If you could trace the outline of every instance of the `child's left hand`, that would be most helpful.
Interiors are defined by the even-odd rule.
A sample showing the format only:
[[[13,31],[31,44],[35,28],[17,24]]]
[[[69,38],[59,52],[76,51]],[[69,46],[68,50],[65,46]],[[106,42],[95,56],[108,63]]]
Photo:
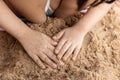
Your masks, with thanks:
[[[55,52],[57,55],[58,59],[63,59],[65,62],[69,57],[70,55],[74,56],[72,58],[72,60],[75,60],[81,48],[82,44],[85,34],[84,32],[79,30],[75,27],[71,27],[63,30],[53,37],[54,40],[59,42],[58,43],[58,44],[55,50]]]

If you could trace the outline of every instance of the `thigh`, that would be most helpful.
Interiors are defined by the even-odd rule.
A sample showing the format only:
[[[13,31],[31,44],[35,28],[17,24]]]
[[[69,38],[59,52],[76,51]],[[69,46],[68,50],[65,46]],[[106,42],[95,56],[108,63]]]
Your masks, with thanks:
[[[30,21],[38,23],[39,22],[44,22],[46,20],[45,7],[47,0],[5,0],[5,2],[9,3],[9,4],[14,10],[16,12]]]
[[[74,14],[75,12],[76,14],[77,6],[77,0],[62,0],[62,1],[58,9],[56,10],[55,15],[55,16],[63,18],[67,17]],[[63,16],[63,14],[64,14],[64,15]]]

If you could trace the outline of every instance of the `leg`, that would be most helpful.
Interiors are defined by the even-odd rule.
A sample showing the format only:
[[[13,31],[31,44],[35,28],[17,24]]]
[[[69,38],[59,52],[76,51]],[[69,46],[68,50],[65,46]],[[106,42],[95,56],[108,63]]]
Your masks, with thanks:
[[[32,22],[38,23],[43,22],[46,20],[45,9],[45,7],[47,0],[6,0],[4,1],[10,5],[7,6],[12,6],[12,7],[15,11],[16,12],[27,19],[28,20]]]
[[[57,17],[64,18],[69,16],[72,15],[77,12],[77,0],[62,0],[62,1],[58,9],[56,10],[55,15]],[[63,14],[64,14],[64,15],[63,16]]]
[[[78,6],[77,1],[79,0],[62,0],[61,4],[57,10],[56,9],[55,16],[58,17],[64,18],[74,14],[75,13],[79,12],[81,9],[85,8],[94,2],[96,0],[89,0],[82,6],[83,5],[79,5],[81,6],[80,10],[78,10]],[[64,15],[63,16],[63,14],[64,14]]]

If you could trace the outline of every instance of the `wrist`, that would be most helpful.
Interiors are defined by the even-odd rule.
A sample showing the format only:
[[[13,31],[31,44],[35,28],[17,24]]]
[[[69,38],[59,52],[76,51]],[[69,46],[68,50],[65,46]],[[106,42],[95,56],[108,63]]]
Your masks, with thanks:
[[[84,27],[88,27],[87,26],[81,25],[74,25],[73,27],[78,31],[82,33],[84,35],[86,35],[89,30]]]
[[[18,41],[22,40],[26,38],[26,36],[29,36],[32,31],[32,29],[31,29],[26,25],[27,26],[22,26],[19,30],[12,34]]]

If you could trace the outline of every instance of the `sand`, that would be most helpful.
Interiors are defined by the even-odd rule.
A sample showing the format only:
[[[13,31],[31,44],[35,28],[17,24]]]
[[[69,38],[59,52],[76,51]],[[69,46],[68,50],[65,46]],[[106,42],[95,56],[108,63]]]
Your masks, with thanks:
[[[96,27],[91,30],[86,36],[81,50],[75,62],[68,60],[64,66],[59,66],[58,69],[54,69],[48,68],[45,70],[40,69],[32,60],[27,54],[19,42],[7,33],[5,32],[0,32],[0,80],[120,80],[120,1],[117,1],[116,3],[107,15],[98,23],[97,23]],[[65,20],[57,19],[58,18],[53,19],[49,18],[48,19],[45,24],[34,24],[28,23],[28,24],[31,28],[40,32],[42,32],[50,36],[51,37],[55,34],[61,30],[70,26],[76,23],[80,17],[75,15]]]

